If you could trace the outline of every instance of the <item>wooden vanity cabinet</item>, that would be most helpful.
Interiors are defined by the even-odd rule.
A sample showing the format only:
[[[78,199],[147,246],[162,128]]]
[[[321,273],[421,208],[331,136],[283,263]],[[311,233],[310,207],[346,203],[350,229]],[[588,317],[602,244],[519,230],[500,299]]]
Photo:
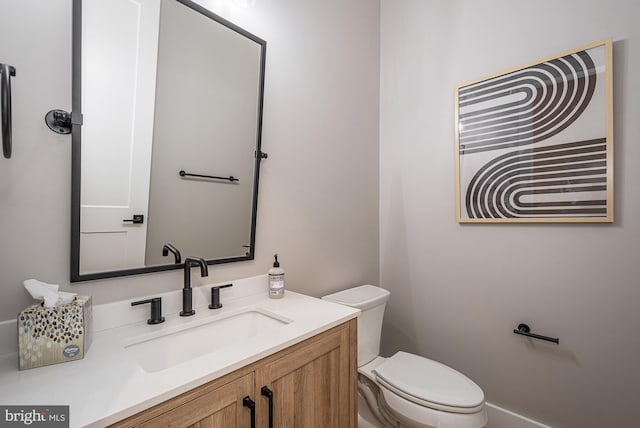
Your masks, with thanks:
[[[255,426],[261,428],[314,428],[357,428],[356,370],[357,342],[356,320],[354,319],[256,362],[117,423],[113,427],[180,427],[209,428],[251,427],[251,410],[244,406],[246,397],[255,404]]]
[[[196,428],[215,427],[243,428],[251,426],[250,410],[243,406],[244,397],[253,395],[254,387],[254,377],[252,372],[223,385],[209,384],[194,389],[184,394],[114,425],[120,427],[142,427],[146,428],[167,427],[192,427]]]

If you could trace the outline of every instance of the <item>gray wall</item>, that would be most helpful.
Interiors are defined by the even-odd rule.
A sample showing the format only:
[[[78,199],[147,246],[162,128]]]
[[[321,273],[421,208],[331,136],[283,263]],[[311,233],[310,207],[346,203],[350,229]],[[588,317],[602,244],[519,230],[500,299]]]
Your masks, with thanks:
[[[227,2],[207,2],[225,17],[268,41],[263,146],[270,158],[263,164],[258,212],[256,260],[212,267],[207,282],[222,281],[265,273],[271,265],[273,253],[278,252],[287,276],[287,288],[317,296],[349,286],[378,280],[378,165],[379,9],[375,1],[355,0],[346,5],[338,0],[303,1],[258,1],[255,8],[242,10]],[[62,285],[65,289],[93,295],[95,304],[182,288],[182,272],[176,271],[69,285],[70,138],[52,133],[44,124],[43,115],[52,108],[71,109],[71,0],[6,0],[0,6],[0,61],[16,65],[17,75],[14,81],[14,158],[0,162],[0,320],[11,319],[31,301],[21,282],[30,277]]]
[[[533,4],[502,0],[472,1],[381,0],[380,256],[381,284],[392,292],[383,335],[384,351],[388,354],[403,347],[451,365],[470,376],[482,386],[489,401],[558,428],[637,427],[637,402],[640,390],[640,334],[636,331],[640,325],[640,265],[637,258],[640,253],[640,195],[634,188],[640,179],[638,164],[640,157],[640,85],[635,78],[640,65],[640,3],[622,0],[600,1],[540,1]],[[615,187],[616,222],[611,225],[564,224],[560,225],[460,225],[455,222],[454,130],[454,86],[611,36],[614,40]],[[539,333],[560,336],[560,345],[528,341],[510,332],[523,320]]]
[[[212,259],[244,256],[250,241],[260,75],[260,44],[172,0],[163,0],[161,10],[153,142],[145,264],[168,264],[160,249],[169,241],[179,249],[184,257],[191,255]],[[177,174],[181,170],[192,173],[219,176],[233,176],[240,181],[232,183],[222,180],[184,179]]]

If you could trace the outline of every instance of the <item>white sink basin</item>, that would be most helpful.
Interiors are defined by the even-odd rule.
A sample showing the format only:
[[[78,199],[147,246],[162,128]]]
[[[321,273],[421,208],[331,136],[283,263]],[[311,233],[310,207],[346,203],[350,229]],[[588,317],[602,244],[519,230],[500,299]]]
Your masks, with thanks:
[[[217,351],[234,344],[253,339],[259,336],[270,332],[291,322],[288,318],[259,309],[253,308],[230,316],[213,320],[203,320],[178,327],[159,334],[150,335],[136,339],[125,345],[126,349],[146,372],[154,372],[162,370],[206,354]]]

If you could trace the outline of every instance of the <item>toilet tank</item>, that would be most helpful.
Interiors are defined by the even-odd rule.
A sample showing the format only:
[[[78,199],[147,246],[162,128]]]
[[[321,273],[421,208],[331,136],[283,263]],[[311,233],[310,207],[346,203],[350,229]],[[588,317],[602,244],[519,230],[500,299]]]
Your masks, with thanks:
[[[383,317],[386,303],[389,299],[390,295],[389,291],[373,285],[362,285],[322,297],[321,299],[356,308],[362,310],[357,320],[358,330],[358,367],[365,365],[379,355],[380,341]]]

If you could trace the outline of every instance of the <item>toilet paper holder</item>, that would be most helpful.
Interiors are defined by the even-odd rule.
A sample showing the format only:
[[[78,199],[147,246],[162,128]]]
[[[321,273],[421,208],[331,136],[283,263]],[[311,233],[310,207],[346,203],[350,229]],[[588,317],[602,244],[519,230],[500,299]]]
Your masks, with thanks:
[[[557,338],[531,333],[530,327],[526,324],[520,323],[517,328],[513,330],[513,333],[537,339],[551,342],[559,344],[559,338]]]

